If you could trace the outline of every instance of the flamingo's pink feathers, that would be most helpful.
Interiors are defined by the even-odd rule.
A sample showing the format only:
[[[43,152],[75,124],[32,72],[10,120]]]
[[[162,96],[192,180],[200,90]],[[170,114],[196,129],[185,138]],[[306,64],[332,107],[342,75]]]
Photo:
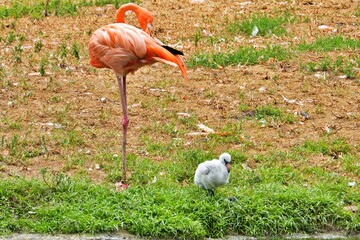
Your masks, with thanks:
[[[117,23],[107,25],[95,31],[90,40],[89,46],[90,62],[92,66],[99,68],[110,68],[114,70],[116,74],[124,76],[131,72],[133,72],[145,65],[149,65],[159,61],[172,65],[176,64],[180,69],[186,81],[188,80],[185,65],[179,56],[175,56],[165,49],[160,44],[161,42],[152,38],[145,32],[134,27],[133,26],[121,23]]]

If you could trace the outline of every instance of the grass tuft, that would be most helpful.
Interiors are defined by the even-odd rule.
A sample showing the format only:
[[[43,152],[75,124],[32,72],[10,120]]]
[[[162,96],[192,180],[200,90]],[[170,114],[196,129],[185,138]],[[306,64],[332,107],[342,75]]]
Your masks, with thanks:
[[[255,15],[241,22],[240,21],[236,21],[232,23],[227,26],[227,30],[231,33],[235,34],[241,32],[248,36],[252,36],[252,34],[254,27],[258,28],[257,36],[269,36],[273,35],[279,36],[285,34],[287,30],[283,26],[283,24],[290,22],[292,18],[289,13],[286,13],[282,16],[269,17],[268,15]]]
[[[293,123],[295,122],[295,118],[293,114],[285,114],[279,109],[269,105],[265,105],[263,106],[259,106],[255,111],[255,115],[257,119],[271,119],[276,122],[277,121],[279,121],[289,123]]]
[[[358,74],[358,70],[360,67],[360,58],[356,56],[350,56],[346,58],[340,56],[333,60],[329,57],[325,57],[321,59],[317,62],[308,62],[304,64],[302,64],[302,68],[310,72],[323,71],[334,72],[335,74],[344,75],[348,78],[351,79],[359,78]]]
[[[194,56],[192,56],[188,62],[188,66],[191,67],[203,66],[207,68],[216,68],[219,66],[242,65],[253,65],[265,62],[270,59],[274,59],[280,61],[284,60],[288,58],[288,53],[286,49],[279,46],[269,46],[262,49],[257,49],[250,47],[240,47],[235,51],[231,53],[199,53]]]
[[[12,17],[15,18],[19,18],[25,16],[30,16],[35,19],[39,19],[43,17],[43,12],[45,8],[45,1],[41,2],[36,2],[31,5],[28,4],[28,2],[11,0],[9,6],[0,6],[0,18],[8,18]],[[82,7],[93,6],[103,6],[109,4],[114,4],[116,9],[121,5],[132,1],[128,0],[114,0],[116,1],[110,0],[83,0],[74,2],[69,0],[64,1],[62,0],[60,1],[58,16],[69,15],[76,15],[78,12],[78,8]],[[49,14],[55,13],[58,4],[58,0],[53,0],[49,2],[48,11]]]
[[[306,51],[313,51],[322,52],[340,50],[348,49],[351,50],[359,49],[360,47],[360,39],[355,40],[350,38],[346,38],[342,36],[335,36],[331,37],[325,37],[317,39],[315,42],[311,43],[303,43],[298,45],[297,49],[303,52]]]

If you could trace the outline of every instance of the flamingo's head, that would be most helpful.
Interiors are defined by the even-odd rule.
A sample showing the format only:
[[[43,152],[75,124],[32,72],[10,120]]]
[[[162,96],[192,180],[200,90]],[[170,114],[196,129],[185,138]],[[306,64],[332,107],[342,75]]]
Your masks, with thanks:
[[[138,12],[138,20],[140,24],[142,30],[149,34],[151,37],[153,34],[154,23],[153,25],[154,18],[153,15],[151,12],[144,8],[140,8],[142,9]]]

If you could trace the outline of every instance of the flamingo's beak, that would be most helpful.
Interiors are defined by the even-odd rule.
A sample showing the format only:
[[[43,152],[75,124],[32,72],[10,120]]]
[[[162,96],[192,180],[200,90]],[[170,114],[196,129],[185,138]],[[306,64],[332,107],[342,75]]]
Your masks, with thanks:
[[[148,22],[146,31],[152,38],[153,36],[153,26],[150,22],[149,24]]]

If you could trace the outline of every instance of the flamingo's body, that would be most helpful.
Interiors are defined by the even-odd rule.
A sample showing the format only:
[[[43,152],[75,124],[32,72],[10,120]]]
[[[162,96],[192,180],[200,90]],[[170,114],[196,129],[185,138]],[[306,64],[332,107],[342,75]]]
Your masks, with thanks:
[[[207,190],[209,195],[214,196],[214,190],[219,187],[228,183],[230,174],[230,167],[231,157],[229,153],[224,153],[220,155],[219,159],[215,159],[203,162],[199,164],[196,170],[194,179],[194,183],[199,187],[205,190]]]
[[[126,93],[126,76],[131,73],[144,66],[153,64],[157,62],[162,62],[170,65],[179,67],[186,81],[188,80],[187,75],[186,68],[180,57],[175,55],[168,50],[169,47],[164,47],[157,41],[153,39],[150,35],[139,29],[130,25],[122,23],[116,23],[104,26],[94,32],[90,39],[89,46],[90,64],[97,68],[109,68],[113,70],[116,75],[120,91],[123,116],[122,122],[123,130],[122,155],[122,180],[126,182],[126,137],[128,122],[128,117]],[[176,49],[175,54],[179,53]]]

